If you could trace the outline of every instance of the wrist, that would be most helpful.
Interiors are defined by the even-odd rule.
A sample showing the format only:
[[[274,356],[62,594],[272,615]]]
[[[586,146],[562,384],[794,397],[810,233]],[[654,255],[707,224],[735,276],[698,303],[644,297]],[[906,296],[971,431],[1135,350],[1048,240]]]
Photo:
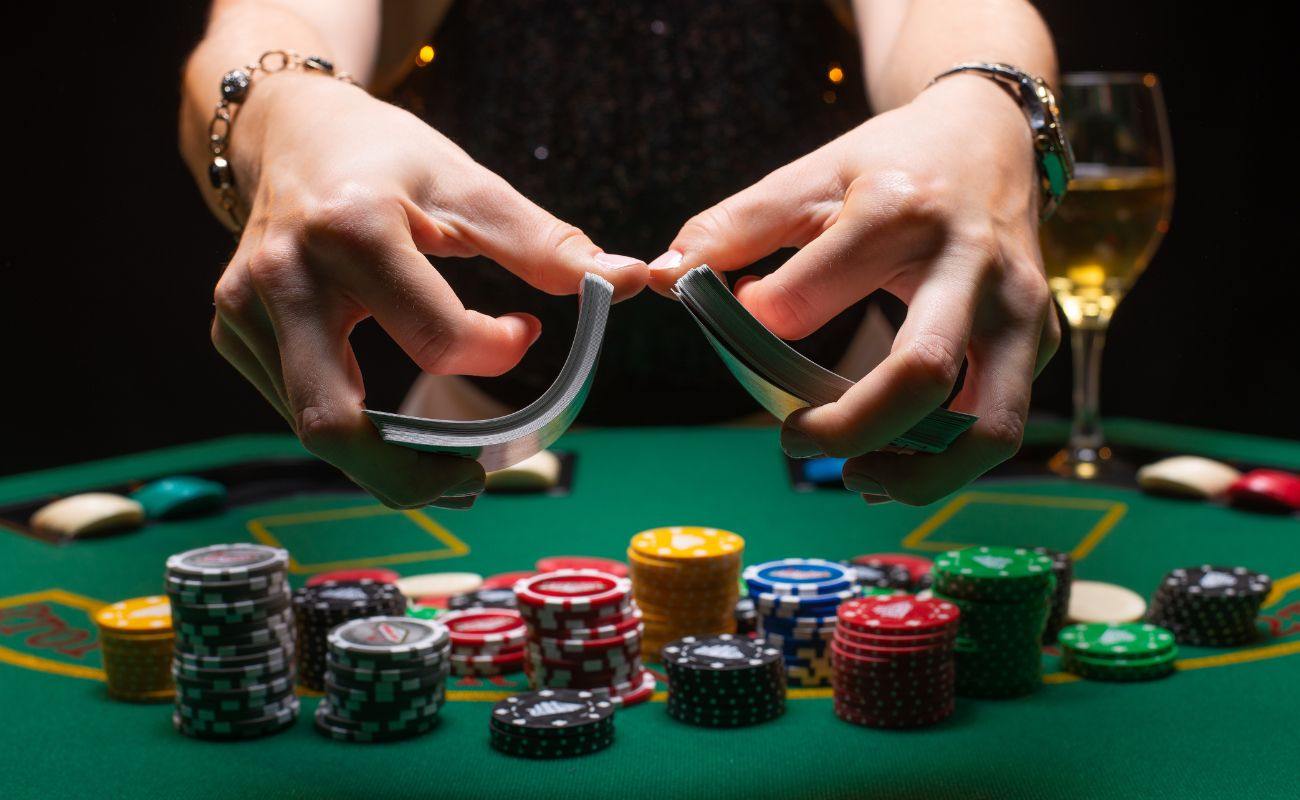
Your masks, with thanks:
[[[914,98],[913,103],[938,110],[947,117],[961,121],[962,126],[977,125],[979,130],[996,133],[1000,141],[1011,143],[1025,153],[1033,155],[1033,137],[1023,111],[1016,99],[998,84],[978,74],[955,74],[929,86]]]

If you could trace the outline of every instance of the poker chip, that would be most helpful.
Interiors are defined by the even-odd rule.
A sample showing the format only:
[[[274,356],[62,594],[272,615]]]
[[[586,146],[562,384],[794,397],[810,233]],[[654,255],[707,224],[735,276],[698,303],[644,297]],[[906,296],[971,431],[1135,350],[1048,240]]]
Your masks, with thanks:
[[[107,605],[97,610],[93,616],[98,631],[107,688],[110,697],[131,702],[158,702],[172,699],[174,694],[172,673],[170,669],[174,640],[169,599],[163,595],[127,599]]]
[[[477,608],[499,608],[512,609],[518,607],[518,602],[512,588],[481,588],[477,590],[453,596],[447,599],[447,607],[451,610],[459,610]]]
[[[489,720],[490,745],[498,751],[514,757],[541,759],[555,759],[581,756],[605,749],[613,743],[616,704],[608,698],[599,697],[588,691],[563,689],[541,689],[536,691],[509,696],[494,705]]]
[[[787,681],[794,686],[829,686],[831,675],[829,643],[835,632],[839,605],[857,595],[855,568],[821,559],[788,558],[752,565],[744,570],[743,577],[755,606],[758,636],[783,654]]]
[[[1079,580],[1073,581],[1066,616],[1069,621],[1086,623],[1133,622],[1141,620],[1147,611],[1146,601],[1137,593],[1125,587],[1103,582]]]
[[[738,624],[737,611],[744,541],[739,535],[721,529],[691,526],[670,526],[643,531],[632,537],[627,551],[629,574],[637,602],[642,611],[645,626],[644,649],[651,658],[655,658],[666,643],[688,635],[708,636],[736,632]]]
[[[409,598],[444,598],[477,590],[483,585],[483,577],[475,573],[465,572],[443,572],[417,575],[400,578],[397,582],[398,589]]]
[[[1235,507],[1269,513],[1293,513],[1300,510],[1300,475],[1277,470],[1263,469],[1256,469],[1248,472],[1237,479],[1227,487],[1226,492],[1229,503]]]
[[[1042,684],[1042,637],[1052,605],[1056,580],[1051,556],[1025,548],[979,546],[942,553],[935,560],[933,598],[959,607],[960,619],[954,650],[956,695],[997,698],[1020,696],[1034,691]]]
[[[936,724],[951,715],[955,709],[956,677],[954,654],[962,613],[956,605],[942,600],[900,593],[856,598],[840,606],[838,625],[830,647],[834,714],[848,723],[879,728],[913,728]]]
[[[1052,571],[1056,580],[1047,621],[1042,636],[1042,642],[1048,644],[1056,642],[1058,634],[1066,622],[1070,606],[1073,580],[1073,559],[1069,553],[1061,552],[1042,547],[1036,547],[1032,550],[1037,554],[1046,556],[1052,559]]]
[[[352,742],[385,742],[412,738],[435,729],[445,698],[445,681],[451,670],[451,635],[446,627],[437,622],[402,616],[378,616],[344,622],[328,634],[324,695],[314,714],[314,726],[320,734],[336,740]]]
[[[779,717],[785,710],[786,678],[784,660],[780,650],[762,642],[728,634],[713,637],[685,637],[664,646],[662,663],[668,678],[668,700],[666,706],[669,716],[684,723],[707,727],[738,727],[762,723]]]
[[[1173,631],[1147,623],[1123,623],[1119,624],[1075,624],[1062,630],[1059,637],[1062,668],[1088,679],[1110,681],[1130,681],[1151,680],[1168,676],[1174,672],[1178,653]]]
[[[534,689],[559,688],[587,691],[625,706],[648,700],[654,689],[654,676],[642,668],[644,617],[632,597],[630,580],[596,570],[581,568],[542,573],[519,581],[514,589],[520,603],[517,613],[527,628],[520,661]]]
[[[311,587],[328,582],[370,581],[393,584],[397,583],[401,576],[393,570],[381,568],[356,568],[331,571],[317,574],[307,580],[306,585]]]
[[[450,658],[453,675],[487,677],[517,672],[524,668],[524,649],[527,636],[527,627],[518,611],[511,609],[473,608],[446,612],[438,620],[448,628],[451,644]]]
[[[311,582],[293,593],[292,600],[297,637],[298,675],[302,684],[316,691],[323,691],[329,634],[332,629],[348,621],[370,617],[403,615],[407,609],[406,599],[393,583],[363,577]],[[346,575],[369,572],[364,570],[337,572]]]
[[[174,728],[180,733],[197,738],[226,740],[252,738],[283,731],[295,722],[300,711],[296,693],[294,615],[287,581],[288,553],[282,549],[239,543],[198,548],[168,558],[164,583],[170,601],[171,625],[175,634],[170,670],[175,686]]]
[[[480,589],[513,589],[514,584],[521,580],[531,577],[538,573],[534,570],[525,570],[495,574],[484,578]]]
[[[595,569],[619,577],[626,578],[629,574],[629,568],[625,563],[611,559],[585,556],[550,556],[538,560],[535,566],[538,572],[550,572],[567,569]]]
[[[900,588],[912,591],[918,590],[933,568],[932,560],[918,555],[899,553],[870,553],[853,557],[850,563],[855,566],[865,566],[877,569],[901,569],[907,571],[907,586],[888,588]],[[859,584],[863,582],[859,577]]]
[[[1169,629],[1180,644],[1211,647],[1229,647],[1250,643],[1260,636],[1256,620],[1263,602],[1273,586],[1269,576],[1243,567],[1201,566],[1176,569],[1167,574],[1154,594],[1144,621]]]

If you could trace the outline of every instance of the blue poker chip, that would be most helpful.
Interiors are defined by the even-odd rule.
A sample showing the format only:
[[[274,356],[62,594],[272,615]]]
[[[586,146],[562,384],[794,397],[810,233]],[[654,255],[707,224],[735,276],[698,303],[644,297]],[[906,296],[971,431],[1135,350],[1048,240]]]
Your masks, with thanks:
[[[843,486],[842,473],[846,459],[840,458],[823,456],[802,461],[802,471],[804,480],[815,485],[823,486],[832,485]]]
[[[744,569],[743,577],[752,594],[766,593],[780,595],[813,596],[827,595],[853,588],[855,578],[852,569],[841,564],[821,559],[788,558],[754,565]]]
[[[851,588],[829,594],[815,597],[766,593],[752,595],[756,609],[761,615],[781,617],[825,617],[833,615],[840,604],[857,596],[856,590]]]

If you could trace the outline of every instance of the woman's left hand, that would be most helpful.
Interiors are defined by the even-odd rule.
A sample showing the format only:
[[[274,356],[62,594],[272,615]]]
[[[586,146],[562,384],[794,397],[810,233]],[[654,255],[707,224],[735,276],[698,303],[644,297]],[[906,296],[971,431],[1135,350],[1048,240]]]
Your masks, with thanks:
[[[651,264],[651,286],[664,293],[687,270],[704,263],[722,272],[742,268],[783,247],[800,249],[770,276],[741,280],[735,288],[739,300],[768,328],[786,340],[805,337],[869,293],[882,288],[908,304],[908,314],[887,358],[835,403],[795,412],[782,427],[782,446],[794,457],[828,454],[845,457],[844,484],[874,502],[889,497],[910,504],[926,504],[949,494],[1014,454],[1020,446],[1033,380],[1058,347],[1060,331],[1043,270],[1038,241],[1039,188],[1030,130],[1016,102],[994,83],[976,75],[946,77],[903,106],[876,117],[689,220],[664,255]],[[951,408],[980,416],[978,422],[943,454],[908,456],[875,452],[945,402],[967,360],[967,376]]]

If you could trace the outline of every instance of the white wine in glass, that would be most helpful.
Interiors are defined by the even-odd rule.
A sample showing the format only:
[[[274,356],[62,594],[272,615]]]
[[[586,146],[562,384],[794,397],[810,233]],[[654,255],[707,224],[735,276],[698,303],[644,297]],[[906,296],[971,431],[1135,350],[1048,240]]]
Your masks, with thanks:
[[[1106,329],[1120,300],[1147,265],[1169,227],[1173,198],[1173,163],[1164,105],[1157,77],[1149,74],[1082,73],[1063,76],[1059,98],[1067,134],[1074,151],[1076,166],[1066,199],[1039,231],[1049,284],[1070,327],[1074,364],[1073,387],[1074,416],[1068,445],[1051,460],[1050,468],[1061,474],[1090,480],[1105,473],[1110,457],[1100,424],[1099,399],[1100,360]]]

